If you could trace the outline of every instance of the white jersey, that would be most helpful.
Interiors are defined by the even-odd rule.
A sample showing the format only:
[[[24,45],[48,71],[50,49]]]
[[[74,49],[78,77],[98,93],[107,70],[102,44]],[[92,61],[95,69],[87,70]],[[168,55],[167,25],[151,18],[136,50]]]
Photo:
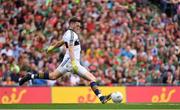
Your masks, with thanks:
[[[78,35],[72,30],[67,30],[64,34],[63,36],[63,40],[65,43],[67,50],[66,48],[66,52],[62,62],[61,63],[57,68],[56,70],[59,71],[59,74],[64,74],[68,72],[72,73],[74,72],[72,68],[71,59],[70,60],[69,50],[67,46],[69,46],[69,45],[71,41],[74,45],[74,55],[76,62],[76,64],[78,68],[78,70],[77,68],[78,72],[77,74],[81,76],[85,76],[85,75],[88,71],[87,69],[83,67],[80,63],[80,53],[81,49],[80,44],[78,37]]]
[[[65,59],[70,59],[69,50],[67,46],[69,46],[70,42],[73,42],[74,48],[74,56],[77,61],[80,61],[80,54],[81,48],[79,40],[77,33],[76,33],[72,30],[68,30],[64,33],[63,38],[64,43],[65,41],[66,47],[67,48],[66,51],[64,58]],[[78,46],[77,44],[78,42]]]

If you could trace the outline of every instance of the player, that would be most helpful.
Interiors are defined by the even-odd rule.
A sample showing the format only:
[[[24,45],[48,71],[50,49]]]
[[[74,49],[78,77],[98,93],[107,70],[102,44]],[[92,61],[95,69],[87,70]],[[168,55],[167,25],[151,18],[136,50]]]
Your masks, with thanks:
[[[19,85],[23,85],[26,81],[33,79],[48,79],[53,80],[57,79],[67,72],[71,72],[76,74],[82,77],[90,82],[91,89],[92,89],[95,94],[100,100],[103,104],[110,100],[111,98],[111,94],[107,95],[108,96],[103,96],[99,90],[97,86],[96,79],[93,75],[93,74],[88,71],[87,69],[80,65],[80,50],[81,52],[80,42],[78,36],[78,32],[80,32],[81,27],[82,23],[78,18],[74,17],[69,20],[69,29],[64,33],[63,38],[63,39],[59,41],[56,44],[49,46],[48,50],[47,48],[47,53],[51,53],[53,49],[54,49],[63,45],[67,46],[66,47],[66,52],[62,62],[57,68],[54,72],[48,73],[43,73],[33,74],[29,73],[19,81]]]

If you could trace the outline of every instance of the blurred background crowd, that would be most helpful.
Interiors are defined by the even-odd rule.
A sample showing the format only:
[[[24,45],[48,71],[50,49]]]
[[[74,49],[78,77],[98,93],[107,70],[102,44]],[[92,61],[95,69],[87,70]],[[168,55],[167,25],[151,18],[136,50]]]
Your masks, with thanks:
[[[0,86],[14,86],[18,85],[18,79],[24,76],[28,72],[32,72],[35,74],[39,72],[51,72],[59,65],[63,58],[65,51],[65,47],[58,48],[52,55],[48,55],[45,51],[49,45],[61,39],[64,32],[67,28],[68,19],[73,16],[77,16],[83,21],[84,25],[80,36],[82,51],[81,64],[86,67],[96,76],[99,85],[105,86],[122,85],[180,85],[180,9],[179,0],[0,0]],[[37,79],[26,83],[30,86],[84,86],[89,85],[86,81],[73,74],[68,74],[55,81]]]

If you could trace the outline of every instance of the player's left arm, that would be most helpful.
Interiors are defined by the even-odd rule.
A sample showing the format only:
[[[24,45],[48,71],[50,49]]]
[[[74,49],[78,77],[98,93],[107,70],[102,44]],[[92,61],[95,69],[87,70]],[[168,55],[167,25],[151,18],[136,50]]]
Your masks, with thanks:
[[[70,41],[69,48],[69,53],[71,61],[72,67],[75,73],[79,72],[78,71],[78,67],[77,67],[74,55],[74,46],[73,41]]]
[[[55,48],[61,47],[64,43],[64,42],[65,41],[61,40],[52,45],[48,47],[47,52],[48,53],[52,52]]]

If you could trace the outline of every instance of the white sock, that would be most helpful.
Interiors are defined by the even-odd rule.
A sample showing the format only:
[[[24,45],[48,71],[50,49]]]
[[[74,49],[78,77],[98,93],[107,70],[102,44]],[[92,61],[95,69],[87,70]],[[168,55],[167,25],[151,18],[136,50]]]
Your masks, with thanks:
[[[31,78],[34,79],[34,74],[31,74]]]
[[[98,94],[99,99],[102,95],[103,94]]]

